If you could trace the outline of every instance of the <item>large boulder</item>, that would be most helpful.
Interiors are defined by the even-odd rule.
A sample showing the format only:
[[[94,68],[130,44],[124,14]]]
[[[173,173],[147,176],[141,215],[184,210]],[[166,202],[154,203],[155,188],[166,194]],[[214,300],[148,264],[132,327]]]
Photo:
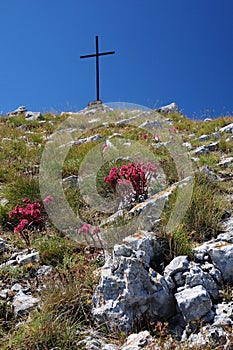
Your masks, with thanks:
[[[167,282],[170,277],[173,281],[174,287],[176,287],[172,289],[180,291],[184,289],[191,288],[195,287],[199,285],[206,289],[210,296],[215,300],[217,300],[219,296],[219,291],[221,287],[222,279],[221,273],[213,264],[207,263],[202,264],[191,261],[189,263],[188,256],[180,256],[173,259],[169,265],[167,265],[164,271],[164,275]]]
[[[158,320],[164,320],[172,316],[175,311],[174,299],[172,294],[164,277],[150,267],[150,263],[154,256],[153,252],[157,249],[153,238],[148,238],[149,233],[145,233],[145,237],[141,237],[137,242],[130,239],[128,241],[129,245],[117,245],[114,247],[113,258],[106,263],[102,270],[101,280],[96,290],[94,297],[94,303],[93,316],[101,323],[108,323],[109,327],[114,330],[118,329],[127,333],[135,329],[138,324]]]
[[[191,288],[187,288],[175,294],[175,297],[177,302],[178,308],[181,312],[186,322],[197,320],[208,313],[211,310],[212,306],[212,302],[210,297],[208,293],[204,287],[200,285]]]
[[[224,282],[233,283],[233,231],[220,235],[216,239],[206,242],[200,246],[194,249],[194,253],[197,259],[203,261],[209,258],[216,267],[221,271]]]

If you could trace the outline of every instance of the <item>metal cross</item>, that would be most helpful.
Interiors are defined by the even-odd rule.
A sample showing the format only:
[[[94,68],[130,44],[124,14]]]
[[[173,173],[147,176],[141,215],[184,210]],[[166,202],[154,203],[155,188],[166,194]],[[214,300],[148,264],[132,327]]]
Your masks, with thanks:
[[[97,101],[100,101],[99,94],[99,56],[107,55],[111,54],[115,54],[115,51],[114,51],[99,53],[99,49],[98,36],[96,36],[96,52],[97,53],[83,56],[80,56],[80,58],[85,58],[96,57],[96,87]]]

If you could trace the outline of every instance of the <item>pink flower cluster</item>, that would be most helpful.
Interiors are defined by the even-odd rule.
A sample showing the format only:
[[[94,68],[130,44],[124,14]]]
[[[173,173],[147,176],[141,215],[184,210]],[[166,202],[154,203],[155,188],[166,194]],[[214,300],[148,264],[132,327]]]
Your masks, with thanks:
[[[83,235],[88,245],[90,245],[90,241],[89,238],[90,238],[93,246],[103,248],[103,243],[99,235],[99,234],[101,231],[102,230],[98,227],[92,228],[90,224],[85,223],[81,228],[77,229],[77,233]],[[97,238],[97,242],[96,240]]]
[[[49,203],[52,202],[54,199],[52,196],[48,195],[48,196],[44,198],[43,203],[47,204],[51,204]]]
[[[91,225],[86,223],[83,226],[77,230],[77,233],[80,234],[85,233],[89,233],[90,228],[91,229]],[[91,230],[91,233],[92,235],[96,235],[97,234],[101,231],[100,228],[96,227],[95,228]]]
[[[153,135],[153,136],[147,133],[142,133],[144,134],[139,133],[137,136],[137,139],[141,140],[140,139],[148,141],[148,142],[152,141],[153,142],[157,142],[161,139],[160,138],[158,134]]]
[[[110,184],[113,189],[116,190],[118,184],[120,187],[124,186],[131,185],[133,189],[135,196],[135,200],[145,199],[147,197],[148,187],[150,181],[152,176],[157,170],[157,169],[152,163],[148,162],[145,166],[143,163],[131,163],[127,165],[122,165],[119,170],[117,167],[113,167],[110,171],[109,176],[105,177],[104,180],[105,182]]]
[[[14,233],[21,233],[24,229],[29,227],[29,225],[31,225],[36,226],[40,228],[43,227],[42,219],[41,216],[40,203],[36,202],[32,204],[28,198],[24,198],[22,201],[25,205],[25,207],[21,207],[17,204],[13,210],[9,213],[9,218],[14,218],[20,221],[18,225],[14,228]]]

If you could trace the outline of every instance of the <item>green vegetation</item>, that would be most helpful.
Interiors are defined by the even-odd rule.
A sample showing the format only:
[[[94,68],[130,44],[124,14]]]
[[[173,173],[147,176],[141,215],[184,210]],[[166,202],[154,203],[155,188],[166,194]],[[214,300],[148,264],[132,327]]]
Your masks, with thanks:
[[[42,302],[41,306],[32,312],[29,321],[25,322],[23,326],[16,330],[12,329],[11,334],[5,344],[1,346],[1,349],[23,350],[28,349],[48,349],[56,347],[63,349],[77,349],[77,343],[81,338],[78,331],[82,327],[93,326],[90,316],[90,312],[92,303],[92,297],[95,280],[93,276],[93,272],[96,268],[95,264],[91,264],[91,257],[80,251],[76,256],[72,254],[68,257],[66,254],[62,257],[58,252],[60,247],[65,247],[65,242],[59,241],[55,249],[55,242],[53,242],[54,248],[47,252],[45,257],[42,253],[42,260],[51,263],[55,265],[55,260],[58,259],[59,266],[46,282],[47,286],[42,296]],[[6,320],[10,317],[5,305],[0,305],[0,316]],[[39,247],[45,252],[42,248],[43,244]]]
[[[41,293],[42,302],[18,328],[12,311],[4,300],[0,302],[0,346],[2,350],[52,349],[77,349],[77,342],[83,338],[83,330],[96,326],[90,316],[93,292],[99,276],[94,272],[104,261],[102,250],[92,247],[84,247],[66,237],[51,225],[44,209],[39,187],[39,167],[41,158],[47,139],[68,116],[67,115],[57,116],[46,114],[40,120],[28,121],[22,116],[11,118],[1,118],[0,123],[0,224],[2,236],[7,239],[10,248],[0,256],[1,263],[8,259],[14,251],[25,249],[25,245],[19,237],[13,234],[13,227],[9,219],[9,212],[26,197],[32,202],[40,202],[48,230],[31,234],[31,247],[37,249],[41,259],[40,263],[52,266],[52,271],[44,282],[46,287]],[[233,192],[233,177],[228,176],[232,171],[231,165],[224,168],[218,165],[223,155],[233,156],[233,140],[231,136],[220,134],[218,150],[200,156],[198,161],[193,162],[194,184],[191,203],[182,221],[171,234],[167,234],[164,229],[169,218],[176,200],[177,192],[175,191],[161,216],[161,225],[153,229],[163,239],[166,262],[179,255],[191,255],[193,247],[199,243],[210,239],[218,234],[220,221],[229,204],[229,197]],[[122,116],[118,110],[109,114],[108,125],[93,126],[92,130],[82,134],[81,138],[98,134],[102,137],[98,140],[73,145],[67,153],[62,170],[62,178],[79,175],[81,165],[86,156],[97,147],[101,148],[106,139],[117,133],[124,142],[137,142],[154,156],[164,174],[165,182],[157,184],[153,194],[177,182],[179,178],[174,160],[165,145],[153,139],[148,130],[140,129],[133,125],[111,123],[111,119],[121,120]],[[212,134],[233,121],[232,117],[222,117],[208,122],[196,121],[175,114],[169,115],[178,131],[183,142],[191,142],[193,148],[216,141],[213,135],[206,142],[198,140],[201,135]],[[86,202],[82,192],[77,184],[64,183],[63,187],[67,200],[74,212],[80,216],[83,221],[93,225],[98,225],[111,214],[99,211]],[[104,180],[113,166],[127,164],[128,160],[114,156],[100,162],[95,181],[96,191],[107,203],[114,199],[115,194]],[[26,275],[28,279],[35,278],[38,266],[0,267],[0,279],[4,282],[20,282]],[[218,176],[225,176],[225,180],[220,182],[208,176],[201,169],[206,166]],[[153,332],[160,337],[167,332],[165,325],[156,325]],[[125,335],[115,334],[111,341],[121,343]],[[229,298],[231,290],[228,285],[224,291],[225,299]],[[107,224],[105,228],[109,226],[109,234],[113,234],[115,230],[114,224]],[[119,226],[128,220],[127,216],[119,217]],[[102,329],[103,337],[111,337],[106,328]],[[70,128],[75,127],[75,122],[70,119]],[[133,117],[131,113],[122,118]],[[80,116],[80,128],[82,128],[82,117]],[[50,162],[57,166],[55,159]],[[110,140],[114,145],[114,137]],[[190,134],[195,134],[190,139]]]

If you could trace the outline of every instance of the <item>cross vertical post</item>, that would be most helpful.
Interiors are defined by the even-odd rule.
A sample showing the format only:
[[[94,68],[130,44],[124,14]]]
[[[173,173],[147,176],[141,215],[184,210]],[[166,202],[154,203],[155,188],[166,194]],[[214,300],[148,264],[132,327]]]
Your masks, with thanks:
[[[80,56],[80,58],[86,58],[95,57],[96,59],[96,93],[97,101],[100,101],[100,95],[99,90],[100,92],[99,85],[99,56],[107,55],[111,54],[115,54],[115,51],[105,52],[99,53],[99,47],[98,36],[96,36],[96,52],[97,53],[83,56]]]
[[[98,36],[96,36],[96,88],[97,96],[97,100],[98,102],[100,98],[99,97],[99,51]]]

